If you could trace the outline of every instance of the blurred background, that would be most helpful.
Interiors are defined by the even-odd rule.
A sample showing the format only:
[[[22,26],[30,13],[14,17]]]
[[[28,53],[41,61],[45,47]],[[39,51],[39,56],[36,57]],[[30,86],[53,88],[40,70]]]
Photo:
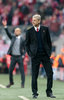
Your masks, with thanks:
[[[62,80],[63,82],[64,78],[64,0],[0,0],[0,74],[3,73],[8,74],[8,71],[10,63],[10,57],[11,59],[10,55],[7,55],[7,51],[9,47],[10,43],[10,41],[6,34],[2,25],[2,20],[7,20],[7,23],[9,31],[13,33],[14,29],[16,26],[20,27],[23,35],[24,40],[25,38],[26,30],[31,27],[32,16],[37,13],[41,15],[41,20],[42,18],[41,25],[48,26],[49,28],[52,44],[52,53],[50,58],[52,63],[53,73],[54,71],[53,79],[56,80]],[[23,59],[25,75],[31,74],[31,63],[30,58],[27,54],[26,52],[24,59]],[[42,64],[40,64],[40,73],[39,73],[42,78],[47,76],[46,75],[44,68]],[[19,74],[18,64],[16,64],[16,68],[14,69],[13,74]]]

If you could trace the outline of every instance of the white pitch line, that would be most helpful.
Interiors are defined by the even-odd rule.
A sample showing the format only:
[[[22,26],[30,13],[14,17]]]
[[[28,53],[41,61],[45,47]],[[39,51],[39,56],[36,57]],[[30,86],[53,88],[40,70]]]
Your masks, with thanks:
[[[6,86],[5,86],[1,84],[0,83],[0,88],[6,88]]]
[[[29,100],[29,99],[23,96],[17,96],[20,98],[24,100]]]

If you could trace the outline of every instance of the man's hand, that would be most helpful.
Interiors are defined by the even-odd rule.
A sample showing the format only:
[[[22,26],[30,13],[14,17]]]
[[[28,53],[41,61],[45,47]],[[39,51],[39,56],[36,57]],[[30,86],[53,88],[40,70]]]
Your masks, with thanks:
[[[7,21],[5,20],[3,20],[2,23],[4,27],[7,26]]]
[[[22,59],[24,59],[24,57],[26,56],[22,55]]]

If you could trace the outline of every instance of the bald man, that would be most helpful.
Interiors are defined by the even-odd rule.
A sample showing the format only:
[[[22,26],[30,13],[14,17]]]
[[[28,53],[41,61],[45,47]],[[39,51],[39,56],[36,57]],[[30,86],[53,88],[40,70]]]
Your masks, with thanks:
[[[11,61],[9,69],[9,79],[10,83],[5,87],[9,88],[14,84],[13,79],[13,74],[12,73],[15,67],[16,63],[18,63],[21,75],[21,87],[24,88],[25,78],[24,69],[22,56],[24,53],[24,41],[21,34],[21,29],[20,28],[16,28],[14,31],[14,33],[10,34],[12,33],[9,33],[7,26],[7,22],[6,21],[2,21],[2,23],[6,32],[8,36],[11,40],[11,44],[9,50],[8,49],[8,54],[11,55]]]
[[[37,92],[38,90],[37,82],[39,70],[39,67],[40,63],[43,63],[43,65],[45,69],[47,76],[47,86],[46,93],[47,97],[55,98],[55,96],[53,96],[52,91],[53,79],[53,75],[52,66],[50,60],[51,50],[52,48],[50,36],[48,28],[49,27],[43,26],[40,25],[41,20],[41,16],[38,14],[37,14],[32,17],[32,21],[33,27],[31,27],[31,28],[27,30],[26,37],[26,48],[27,52],[31,58],[32,64],[32,86],[33,98],[37,98],[38,94]]]

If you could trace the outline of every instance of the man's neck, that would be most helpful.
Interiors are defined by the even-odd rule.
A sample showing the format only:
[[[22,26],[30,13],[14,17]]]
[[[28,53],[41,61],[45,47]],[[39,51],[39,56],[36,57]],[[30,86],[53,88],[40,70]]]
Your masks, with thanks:
[[[33,27],[37,27],[36,28],[40,26],[40,24]]]
[[[16,36],[16,37],[21,36],[21,34],[17,35]]]
[[[38,27],[34,26],[34,27],[37,32],[37,27],[39,31],[40,29],[40,24]]]

